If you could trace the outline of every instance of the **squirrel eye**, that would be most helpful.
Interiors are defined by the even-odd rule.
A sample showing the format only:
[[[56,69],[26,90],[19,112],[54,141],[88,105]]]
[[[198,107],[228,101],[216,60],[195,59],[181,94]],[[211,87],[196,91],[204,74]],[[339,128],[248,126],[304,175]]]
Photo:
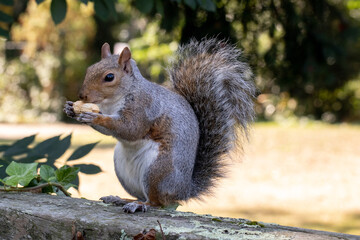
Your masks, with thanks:
[[[114,74],[112,73],[110,73],[106,75],[104,79],[106,82],[111,82],[114,78]]]

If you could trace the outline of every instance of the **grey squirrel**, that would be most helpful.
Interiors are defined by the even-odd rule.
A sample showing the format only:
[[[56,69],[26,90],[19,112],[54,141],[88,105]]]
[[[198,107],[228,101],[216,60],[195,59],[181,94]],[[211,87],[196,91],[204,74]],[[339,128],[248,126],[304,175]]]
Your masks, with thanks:
[[[241,60],[242,52],[226,41],[211,38],[199,41],[193,40],[179,48],[167,71],[172,85],[169,89],[147,80],[141,74],[127,47],[118,55],[111,55],[110,46],[106,43],[102,46],[101,53],[102,59],[88,68],[79,95],[81,101],[98,105],[101,112],[97,113],[92,112],[74,113],[73,102],[67,101],[64,108],[65,113],[78,121],[89,125],[101,133],[115,137],[118,141],[114,153],[114,159],[116,175],[124,188],[129,194],[137,198],[137,201],[124,201],[123,211],[127,212],[146,211],[148,206],[164,206],[199,197],[210,192],[216,181],[224,175],[224,158],[232,147],[248,135],[248,124],[254,119],[253,100],[255,93],[252,72],[248,64]],[[105,202],[121,202],[121,198],[111,196],[101,198]]]

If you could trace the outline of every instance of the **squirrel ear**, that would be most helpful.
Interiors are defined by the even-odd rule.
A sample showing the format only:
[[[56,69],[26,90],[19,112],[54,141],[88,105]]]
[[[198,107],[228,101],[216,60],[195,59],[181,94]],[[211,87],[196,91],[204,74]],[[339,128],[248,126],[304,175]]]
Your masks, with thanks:
[[[130,65],[131,54],[130,49],[127,47],[125,47],[121,53],[118,60],[119,65],[121,66],[124,71],[128,73],[131,72],[131,63]]]
[[[101,51],[101,58],[103,59],[108,57],[112,55],[110,49],[110,45],[108,43],[104,43],[102,46]]]

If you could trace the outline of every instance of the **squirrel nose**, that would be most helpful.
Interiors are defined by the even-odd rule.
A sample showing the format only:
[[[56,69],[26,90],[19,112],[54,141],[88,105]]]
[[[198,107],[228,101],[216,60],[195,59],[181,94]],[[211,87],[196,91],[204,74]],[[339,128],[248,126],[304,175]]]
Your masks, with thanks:
[[[86,100],[87,98],[87,96],[81,91],[80,91],[78,96],[80,100]]]

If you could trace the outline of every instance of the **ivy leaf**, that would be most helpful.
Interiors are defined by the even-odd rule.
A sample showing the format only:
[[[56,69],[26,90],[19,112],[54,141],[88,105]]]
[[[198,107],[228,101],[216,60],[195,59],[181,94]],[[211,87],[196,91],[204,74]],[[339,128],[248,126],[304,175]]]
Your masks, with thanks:
[[[51,186],[47,186],[42,188],[42,193],[51,193],[55,192],[56,188],[57,187]]]
[[[52,18],[54,22],[56,25],[62,22],[64,19],[66,15],[67,9],[67,5],[66,0],[52,0],[51,3],[50,9]]]
[[[6,169],[6,173],[10,176],[4,179],[4,180],[6,184],[7,185],[15,187],[19,184],[24,187],[28,185],[31,181],[33,179],[38,176],[37,175],[37,167],[38,163],[28,163],[30,164],[22,163],[13,162],[10,163]]]
[[[71,183],[68,183],[63,186],[63,187],[67,190],[72,187],[75,188],[77,188],[77,186]]]
[[[70,167],[66,165],[56,170],[55,173],[56,180],[64,185],[71,183],[74,179],[75,180],[80,169],[81,168],[75,167]]]
[[[52,180],[55,180],[55,171],[51,166],[45,165],[41,165],[40,170],[40,175],[41,179],[46,181],[49,182]]]
[[[67,160],[68,161],[75,160],[81,158],[87,154],[95,147],[98,142],[94,142],[96,143],[87,144],[83,146],[81,146],[75,150],[72,154]]]
[[[77,174],[77,178],[76,176],[75,180],[72,181],[72,185],[73,184],[75,189],[78,190],[78,186],[80,185],[79,177]]]
[[[5,157],[9,157],[19,155],[25,153],[26,153],[29,151],[28,146],[29,145],[34,141],[36,135],[31,135],[31,136],[21,139],[12,144],[9,148],[6,149],[3,156]]]

